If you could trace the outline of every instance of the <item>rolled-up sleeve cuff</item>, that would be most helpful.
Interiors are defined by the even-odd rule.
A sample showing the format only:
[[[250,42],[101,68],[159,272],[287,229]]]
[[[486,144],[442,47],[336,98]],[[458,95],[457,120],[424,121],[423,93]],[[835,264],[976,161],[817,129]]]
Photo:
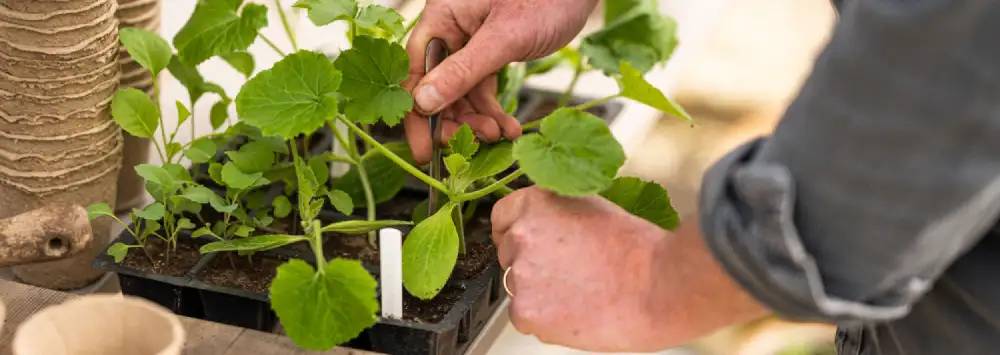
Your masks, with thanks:
[[[843,299],[829,294],[825,291],[821,271],[812,255],[805,249],[794,222],[794,182],[787,168],[775,163],[753,161],[756,153],[766,140],[758,139],[735,150],[715,164],[709,171],[703,181],[700,208],[702,230],[707,244],[714,255],[737,282],[758,300],[782,316],[796,319],[825,321],[843,324],[858,321],[889,320],[903,316],[909,311],[909,305],[883,305]]]

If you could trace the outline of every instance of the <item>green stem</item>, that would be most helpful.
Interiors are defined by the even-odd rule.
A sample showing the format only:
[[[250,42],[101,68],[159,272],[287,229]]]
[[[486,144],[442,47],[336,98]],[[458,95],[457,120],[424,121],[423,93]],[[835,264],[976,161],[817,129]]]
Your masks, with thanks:
[[[320,274],[325,273],[325,268],[326,260],[323,253],[322,242],[322,235],[321,231],[322,227],[319,220],[313,220],[309,231],[311,235],[310,241],[310,245],[313,251],[316,262],[317,269]]]
[[[579,105],[573,106],[569,108],[578,110],[585,111],[593,107],[601,105],[610,101],[617,98],[621,97],[621,94],[616,94],[601,98],[588,101]]]
[[[262,34],[258,34],[258,37],[262,39],[270,48],[282,57],[284,57],[288,55],[283,51],[271,40],[263,34],[261,33]]]
[[[166,133],[165,128],[166,127],[164,121],[161,116],[161,118],[159,121],[159,126],[162,143],[164,147],[169,144]],[[158,145],[156,148],[161,158],[164,163],[172,163],[172,161],[168,161],[168,158],[173,158],[165,155],[161,149]],[[154,93],[158,92],[158,81],[156,77],[152,78],[153,91]],[[158,99],[154,99],[154,104],[158,112],[162,112],[159,101]],[[153,146],[156,146],[155,141]]]
[[[366,203],[367,221],[376,221],[376,209],[374,196],[370,181],[363,163],[360,160],[355,166],[358,170],[358,175],[360,179],[365,197]],[[370,245],[377,248],[376,239],[376,232],[371,230],[368,234],[368,240]]]
[[[541,124],[542,121],[543,123],[543,118],[539,118],[539,119],[526,123],[522,125],[522,130],[526,131],[529,130],[537,129]]]
[[[461,194],[455,197],[452,201],[460,202],[479,199],[488,195],[495,191],[499,190],[503,188],[507,188],[506,185],[524,174],[524,172],[518,169],[499,180],[481,189],[472,192]]]
[[[356,23],[353,19],[349,21],[348,22],[349,27],[348,32],[348,39],[351,45],[353,46],[354,38],[356,37],[357,29]]]
[[[582,73],[582,69],[580,67],[575,68],[573,76],[570,83],[567,88],[561,96],[558,102],[557,107],[563,107],[567,105],[571,99]]]
[[[276,7],[283,27],[290,42],[294,51],[298,51],[298,46],[295,33],[288,20],[284,9],[279,0],[274,0],[275,7]]]
[[[361,129],[345,118],[339,117],[354,133],[359,135],[362,139],[372,145],[373,148],[379,151],[389,159],[406,171],[418,179],[432,187],[441,191],[450,196],[452,192],[443,183],[426,174],[407,162],[406,160],[400,157],[368,135],[364,133]]]
[[[400,38],[400,43],[405,43],[416,24],[421,20],[422,16],[422,11],[418,16],[413,19],[405,26],[404,33]]]
[[[465,237],[464,230],[464,222],[462,205],[460,203],[454,208],[452,217],[458,233],[459,239],[459,251],[460,255],[466,255],[467,250]]]
[[[196,123],[195,106],[196,102],[195,101],[191,101],[191,107],[189,111],[190,115],[189,119],[190,123],[191,139],[192,141],[197,138],[196,130],[196,126],[195,121]]]

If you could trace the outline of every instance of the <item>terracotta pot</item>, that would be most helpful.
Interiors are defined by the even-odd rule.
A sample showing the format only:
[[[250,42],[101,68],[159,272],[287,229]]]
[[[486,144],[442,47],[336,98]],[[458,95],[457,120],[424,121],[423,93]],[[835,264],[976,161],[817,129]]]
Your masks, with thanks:
[[[33,315],[17,329],[13,343],[13,354],[18,355],[57,355],[112,354],[151,355],[180,355],[184,343],[185,333],[178,317],[161,307],[143,299],[116,295],[93,295],[73,299],[60,305],[49,307]]]

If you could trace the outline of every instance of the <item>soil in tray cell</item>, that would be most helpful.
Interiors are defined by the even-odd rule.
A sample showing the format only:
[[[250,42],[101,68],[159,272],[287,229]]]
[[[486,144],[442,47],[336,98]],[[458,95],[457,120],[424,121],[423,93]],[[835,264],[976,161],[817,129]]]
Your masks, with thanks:
[[[418,299],[405,292],[404,291],[403,310],[403,319],[411,321],[427,323],[435,323],[441,321],[448,312],[460,299],[464,291],[464,287],[450,282],[435,298],[426,301]]]
[[[161,240],[152,238],[147,241],[145,249],[153,261],[151,262],[144,253],[142,248],[131,248],[123,261],[122,265],[132,268],[156,274],[178,277],[182,276],[186,273],[200,260],[201,256],[196,245],[194,243],[182,239],[177,241],[177,248],[169,252],[169,259],[167,253],[166,243]]]
[[[276,275],[276,270],[284,261],[274,258],[254,257],[250,259],[229,253],[217,255],[203,270],[198,273],[197,278],[206,283],[218,286],[239,289],[257,293],[267,294],[271,282]]]

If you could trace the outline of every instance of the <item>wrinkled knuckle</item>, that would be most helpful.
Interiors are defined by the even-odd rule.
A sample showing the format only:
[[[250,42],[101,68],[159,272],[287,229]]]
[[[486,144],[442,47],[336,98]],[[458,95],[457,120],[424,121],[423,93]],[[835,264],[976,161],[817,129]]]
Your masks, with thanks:
[[[459,57],[454,57],[450,71],[447,75],[455,82],[451,82],[448,84],[455,85],[461,84],[462,81],[471,79],[474,72],[473,64],[469,62],[468,56],[461,56]]]
[[[510,239],[516,247],[523,247],[530,244],[532,240],[530,230],[522,224],[517,224],[512,227],[509,231]]]

